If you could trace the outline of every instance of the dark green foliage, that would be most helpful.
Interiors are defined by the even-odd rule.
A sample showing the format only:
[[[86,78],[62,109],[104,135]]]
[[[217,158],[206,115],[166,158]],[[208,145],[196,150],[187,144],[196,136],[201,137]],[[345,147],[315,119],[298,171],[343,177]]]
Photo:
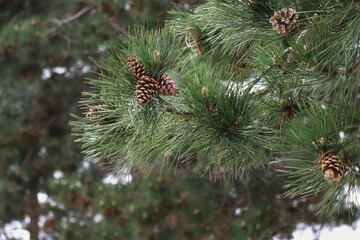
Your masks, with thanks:
[[[181,48],[182,43],[179,38],[176,37],[171,29],[166,29],[163,31],[159,31],[159,29],[149,29],[141,27],[135,27],[135,29],[130,31],[127,37],[120,37],[119,44],[116,48],[116,56],[123,60],[127,60],[127,56],[135,56],[139,58],[150,76],[154,77],[165,72],[174,65],[176,59],[181,58],[182,49]]]
[[[275,237],[289,240],[299,223],[329,225],[350,224],[358,218],[357,205],[353,205],[351,197],[359,185],[358,110],[359,58],[359,1],[342,0],[334,1],[211,0],[195,8],[187,6],[185,11],[172,11],[166,26],[161,23],[171,2],[164,0],[150,1],[136,0],[72,1],[0,0],[0,70],[2,74],[0,85],[0,238],[5,237],[3,230],[16,220],[29,230],[31,239],[268,239]],[[145,107],[136,102],[136,81],[127,64],[128,57],[137,57],[152,78],[166,72],[176,81],[181,93],[175,97],[157,96]],[[339,182],[325,181],[318,162],[320,154],[327,152],[337,154],[346,164],[346,172]],[[285,37],[277,34],[268,19],[283,8],[294,8],[300,16],[292,33]],[[107,175],[96,166],[118,173],[130,172],[131,182],[110,185],[103,179]],[[86,160],[98,165],[84,163],[78,144],[73,144],[69,126],[70,112],[74,114],[71,122],[76,140],[82,142]],[[45,202],[39,202],[40,193],[49,197]],[[182,6],[195,1],[174,1]],[[77,108],[81,90],[84,97]],[[133,26],[146,20],[145,26]],[[88,79],[89,84],[83,84],[84,79]],[[316,212],[333,214],[325,216]]]
[[[160,32],[157,30],[148,30],[145,28],[139,28],[129,31],[129,38],[121,38],[119,46],[115,49],[108,52],[108,62],[99,65],[102,70],[99,76],[102,80],[89,80],[94,87],[95,91],[86,93],[90,98],[83,101],[84,110],[92,106],[105,105],[108,110],[94,119],[83,119],[83,123],[72,123],[79,132],[81,137],[79,140],[85,143],[84,146],[86,155],[90,157],[97,156],[98,160],[112,156],[111,161],[117,161],[118,168],[122,169],[130,167],[129,161],[152,161],[159,150],[152,146],[159,141],[165,142],[165,136],[155,137],[155,132],[160,130],[163,113],[158,112],[166,107],[167,103],[159,96],[155,97],[147,106],[140,106],[136,101],[135,88],[136,90],[136,80],[129,70],[127,60],[129,56],[137,56],[143,64],[148,74],[154,77],[169,70],[169,68],[181,54],[181,41],[175,37],[171,29],[167,29]],[[132,151],[132,155],[127,153]]]
[[[109,61],[102,66],[106,70],[106,74],[99,75],[102,80],[90,80],[91,84],[95,86],[95,91],[87,93],[90,97],[83,102],[85,108],[93,106],[106,105],[108,110],[94,119],[83,119],[79,122],[72,123],[79,135],[86,154],[90,157],[97,156],[98,160],[105,158],[109,158],[118,165],[117,171],[137,165],[152,168],[155,162],[165,157],[177,156],[175,160],[190,161],[196,158],[198,163],[196,168],[202,171],[226,170],[233,171],[234,177],[252,166],[265,163],[268,159],[268,144],[267,137],[271,131],[260,119],[265,115],[260,110],[263,103],[244,91],[240,84],[233,84],[234,77],[230,74],[223,74],[215,69],[210,70],[203,64],[194,69],[184,70],[184,77],[178,81],[184,92],[179,97],[179,109],[174,109],[171,103],[159,97],[153,99],[149,105],[144,107],[138,105],[135,101],[134,90],[136,86],[133,75],[129,73],[128,67],[125,59],[134,52],[143,64],[147,72],[152,75],[159,66],[165,70],[166,64],[171,64],[179,54],[172,49],[181,46],[171,36],[172,31],[165,28],[160,33],[148,31],[144,29],[137,30],[129,35],[129,40],[123,40],[121,51],[115,50],[108,55]],[[152,48],[151,40],[155,35],[168,36],[158,40],[163,43],[163,51],[168,54],[161,58],[162,51],[159,56],[160,61],[155,62],[152,52],[158,48]],[[133,44],[135,38],[143,39],[146,34],[148,40]],[[177,118],[169,116],[179,114]],[[210,149],[206,146],[217,146]],[[149,46],[150,50],[146,50],[145,46]]]
[[[217,69],[209,69],[209,65],[201,64],[193,69],[187,71],[183,81],[179,86],[183,91],[180,100],[184,106],[184,111],[188,111],[195,115],[187,119],[176,124],[174,118],[172,121],[177,133],[168,148],[174,153],[179,152],[180,157],[189,161],[195,158],[199,162],[196,168],[202,171],[233,171],[233,175],[236,176],[252,166],[265,163],[267,160],[268,141],[267,139],[271,131],[261,120],[262,114],[260,110],[263,104],[260,100],[245,92],[241,84],[237,82],[241,79],[236,79],[232,74],[224,73]],[[170,125],[166,129],[172,129]]]
[[[284,239],[290,239],[298,221],[310,224],[315,223],[325,223],[332,220],[335,224],[348,223],[347,218],[335,217],[313,216],[312,211],[307,205],[317,203],[322,198],[316,197],[304,199],[285,199],[280,197],[283,192],[282,185],[284,179],[277,176],[271,171],[266,173],[259,169],[247,176],[248,181],[232,182],[228,179],[221,181],[210,181],[208,177],[198,175],[193,173],[190,166],[179,168],[175,174],[163,175],[156,169],[147,179],[143,179],[141,169],[132,169],[133,180],[129,183],[120,183],[116,185],[105,185],[87,184],[88,177],[85,173],[69,177],[68,181],[56,180],[48,185],[51,190],[57,192],[60,188],[65,195],[58,196],[56,201],[71,209],[79,211],[77,215],[69,216],[67,223],[57,230],[62,235],[58,238],[53,239],[73,238],[82,239],[92,238],[97,239],[112,239],[116,238],[127,239],[205,239],[211,237],[218,239],[270,239],[275,235],[280,236]],[[95,228],[89,223],[96,218],[96,224],[100,228]],[[102,198],[92,197],[100,194]],[[83,232],[84,227],[89,229]],[[345,211],[340,212],[346,215]]]
[[[69,120],[71,113],[81,114],[81,110],[76,107],[82,92],[89,88],[82,83],[85,78],[95,77],[99,69],[88,58],[104,59],[104,52],[108,47],[110,39],[114,39],[120,34],[127,34],[128,29],[122,27],[146,20],[149,27],[156,26],[171,6],[171,2],[166,0],[152,1],[134,1],[130,3],[124,0],[88,1],[59,1],[15,0],[11,1],[0,1],[0,70],[1,74],[0,91],[0,238],[5,238],[6,233],[12,238],[8,228],[15,220],[20,221],[30,233],[31,240],[55,238],[63,233],[55,233],[54,229],[61,229],[72,216],[82,214],[81,208],[63,209],[59,202],[52,203],[59,195],[66,195],[69,189],[56,189],[49,190],[48,183],[54,179],[54,173],[63,175],[62,180],[77,184],[71,176],[82,169],[83,158],[78,145],[73,143],[74,138],[70,134]],[[105,173],[98,170],[89,173],[89,185],[104,185],[102,181]],[[49,196],[48,201],[39,205],[38,192]],[[101,226],[95,226],[92,221],[85,223],[93,228],[95,233],[101,231]],[[53,226],[46,230],[43,224],[45,220],[52,220]],[[91,195],[93,199],[101,196]],[[42,235],[48,230],[47,237]]]
[[[117,134],[116,129],[82,119],[73,123],[82,136],[98,134],[97,128],[105,130],[98,136],[108,134],[104,145],[101,140],[95,143],[80,137],[88,155],[97,155],[111,159],[120,166],[114,170],[135,166],[150,170],[158,164],[168,165],[194,162],[194,168],[200,172],[209,172],[221,177],[228,174],[236,178],[257,166],[269,164],[271,158],[282,159],[279,167],[289,178],[287,195],[293,197],[299,194],[325,194],[324,200],[328,203],[326,210],[345,205],[347,199],[339,197],[346,184],[355,187],[358,181],[357,149],[359,117],[355,114],[358,109],[359,73],[359,20],[360,6],[357,1],[273,1],[269,0],[253,1],[224,0],[218,1],[210,0],[190,12],[172,11],[166,26],[162,28],[157,38],[148,37],[149,44],[143,44],[145,35],[134,32],[128,37],[130,44],[121,38],[123,52],[129,51],[126,55],[132,54],[137,55],[147,71],[153,76],[162,71],[153,60],[152,52],[162,46],[169,55],[181,50],[183,54],[177,58],[173,58],[177,64],[171,73],[179,84],[181,94],[175,98],[157,98],[144,108],[137,108],[129,103],[134,97],[129,94],[123,100],[121,90],[116,97],[106,86],[107,76],[100,75],[100,80],[91,80],[99,86],[92,94],[101,89],[103,96],[95,105],[102,104],[103,99],[110,103],[125,103],[126,109],[119,111],[116,122],[128,123],[123,138]],[[346,162],[347,170],[340,183],[326,182],[320,172],[314,173],[313,169],[320,169],[319,156],[329,152],[338,155]],[[299,16],[287,34],[283,35],[274,30],[270,19],[275,13],[291,7]],[[122,58],[113,53],[103,68],[124,84],[130,81],[125,79],[125,70],[117,70]],[[178,44],[169,44],[173,37],[167,34],[171,29],[187,44],[183,47]],[[327,149],[316,149],[312,143],[322,138],[329,144]],[[143,114],[145,121],[139,121],[139,113]],[[338,136],[342,132],[346,135],[342,141]],[[161,31],[167,36],[168,41],[164,41]],[[134,83],[128,89],[135,89]],[[329,192],[339,196],[334,198]]]
[[[289,178],[294,180],[288,182],[285,188],[290,188],[286,195],[292,197],[302,194],[305,195],[317,194],[326,190],[324,201],[317,206],[322,210],[327,209],[331,213],[342,207],[343,201],[338,202],[334,196],[340,197],[349,182],[356,184],[357,180],[359,164],[358,156],[360,149],[354,143],[358,142],[358,135],[356,134],[358,126],[355,123],[359,121],[359,116],[354,107],[348,106],[344,107],[344,103],[339,103],[339,106],[321,104],[311,107],[301,106],[300,113],[296,115],[291,124],[287,124],[290,131],[283,131],[283,142],[284,146],[279,153],[284,165],[286,169],[282,170]],[[345,176],[346,180],[342,180],[339,184],[329,183],[323,180],[324,177],[321,173],[321,168],[318,162],[320,157],[326,153],[333,153],[339,156],[344,163],[348,166]],[[338,207],[333,207],[334,203]]]

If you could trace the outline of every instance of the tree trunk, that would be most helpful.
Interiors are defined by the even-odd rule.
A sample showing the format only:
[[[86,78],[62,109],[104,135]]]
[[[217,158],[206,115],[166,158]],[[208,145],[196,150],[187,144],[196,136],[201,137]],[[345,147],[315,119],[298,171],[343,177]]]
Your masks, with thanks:
[[[41,207],[39,203],[38,202],[37,195],[37,191],[33,189],[28,197],[28,200],[26,208],[26,212],[30,218],[30,222],[28,226],[28,228],[30,235],[30,240],[38,240],[39,232],[39,220],[41,212]]]

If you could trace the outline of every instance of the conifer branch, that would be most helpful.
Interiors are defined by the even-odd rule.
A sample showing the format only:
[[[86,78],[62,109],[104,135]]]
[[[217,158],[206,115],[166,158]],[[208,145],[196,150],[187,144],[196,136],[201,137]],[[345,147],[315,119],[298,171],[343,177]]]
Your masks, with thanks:
[[[22,160],[22,165],[26,165],[30,160],[33,154],[33,149],[32,149],[28,151],[23,161]]]
[[[79,18],[83,15],[92,10],[98,8],[94,5],[90,6],[85,7],[79,11],[75,14],[65,19],[60,21],[60,24],[66,24],[70,22],[74,21]]]
[[[264,71],[259,74],[253,81],[251,81],[250,85],[247,89],[247,92],[251,92],[252,88],[260,81],[262,80],[264,75],[265,75],[270,71],[272,70],[272,67],[267,67]]]
[[[172,109],[173,108],[166,107],[165,110],[166,112],[178,115],[185,116],[197,116],[193,113],[191,112],[185,112]]]
[[[323,193],[327,209],[332,211],[341,204],[331,194],[340,194],[345,183],[342,177],[347,174],[352,184],[356,182],[354,173],[359,151],[349,140],[358,139],[358,129],[360,118],[354,110],[353,99],[358,90],[358,79],[350,74],[359,68],[358,49],[358,39],[352,35],[358,34],[360,19],[356,8],[349,9],[348,5],[326,1],[287,2],[265,1],[210,0],[193,13],[173,13],[174,17],[166,27],[153,31],[137,27],[127,35],[122,34],[118,45],[108,52],[108,62],[101,67],[106,73],[99,76],[100,80],[91,80],[96,90],[89,93],[90,98],[84,105],[93,106],[105,104],[109,110],[100,116],[73,124],[80,134],[87,155],[121,159],[119,165],[129,167],[145,166],[149,172],[154,166],[156,161],[192,162],[196,171],[224,176],[229,175],[235,178],[260,165],[267,165],[273,156],[283,163],[279,171],[289,178],[286,195],[291,197]],[[179,77],[182,93],[168,102],[166,97],[159,97],[160,76],[170,69]],[[325,138],[327,152],[322,153],[311,143]],[[238,62],[244,62],[253,69],[238,69]],[[133,55],[131,72],[126,59]],[[140,97],[144,100],[140,107],[136,102]],[[339,182],[334,191],[334,184],[326,180]],[[339,141],[341,131],[347,136]],[[120,121],[108,122],[111,117]],[[342,161],[349,170],[345,173]],[[174,33],[180,33],[183,38],[178,38]],[[143,78],[140,86],[136,80]],[[266,185],[268,179],[260,178]],[[118,26],[109,22],[116,30]],[[314,12],[323,14],[312,16]],[[340,101],[334,102],[334,96]],[[123,129],[131,129],[130,133]]]
[[[332,0],[328,0],[328,1],[324,6],[321,11],[321,12],[325,10],[328,5],[331,1]]]
[[[329,70],[325,68],[321,68],[321,72],[325,74],[330,74],[330,75],[334,77],[338,75],[338,72],[337,71],[333,71],[332,70],[331,75]],[[311,64],[315,67],[318,67],[318,64],[312,61],[311,60]]]
[[[109,18],[108,23],[109,25],[118,31],[123,35],[127,35],[128,33],[125,29],[110,19]]]
[[[93,5],[85,7],[73,15],[69,16],[69,17],[62,20],[56,19],[57,18],[48,20],[48,22],[53,22],[57,23],[57,27],[55,27],[47,31],[46,34],[47,36],[53,34],[56,30],[57,29],[63,25],[63,24],[67,24],[76,20],[85,14],[91,11],[92,10],[97,8],[97,6],[96,5]]]

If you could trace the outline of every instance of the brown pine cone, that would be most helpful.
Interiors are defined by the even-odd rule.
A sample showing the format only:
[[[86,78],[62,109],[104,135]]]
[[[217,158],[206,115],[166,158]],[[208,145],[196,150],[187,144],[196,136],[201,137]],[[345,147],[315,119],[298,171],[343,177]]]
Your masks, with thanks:
[[[299,18],[299,14],[294,9],[290,8],[289,9],[285,8],[280,11],[275,12],[273,17],[271,17],[269,21],[272,25],[272,29],[277,31],[276,32],[281,35],[286,36],[292,33],[294,30],[296,26],[297,19]]]
[[[131,71],[138,81],[142,76],[147,76],[148,74],[146,70],[145,70],[141,61],[135,57],[128,57],[128,65]]]
[[[167,96],[176,96],[176,94],[179,94],[179,90],[176,85],[174,80],[165,73],[157,77],[157,79],[158,85],[160,89],[159,94]]]
[[[159,88],[156,80],[145,75],[144,75],[138,80],[136,89],[137,101],[139,105],[145,104],[145,105],[149,103],[152,99],[156,95]]]
[[[344,163],[342,161],[339,156],[336,155],[331,153],[327,153],[327,154],[321,156],[319,160],[319,164],[320,164],[322,169],[321,172],[326,180],[335,181],[340,181],[342,176],[344,175],[346,167]]]

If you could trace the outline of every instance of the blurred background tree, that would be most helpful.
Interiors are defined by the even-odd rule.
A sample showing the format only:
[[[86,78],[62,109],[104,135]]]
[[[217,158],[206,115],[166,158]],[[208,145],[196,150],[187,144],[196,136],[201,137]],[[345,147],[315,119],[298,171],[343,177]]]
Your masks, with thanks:
[[[71,195],[71,183],[64,189],[51,188],[49,184],[54,178],[54,173],[62,173],[64,181],[74,181],[71,176],[88,172],[91,169],[83,169],[79,146],[73,143],[68,124],[70,112],[80,112],[76,107],[81,91],[88,87],[83,84],[85,78],[93,76],[92,71],[96,72],[97,68],[90,62],[89,57],[100,59],[111,38],[115,39],[118,34],[126,34],[125,26],[146,21],[151,27],[164,19],[167,11],[173,6],[171,1],[164,0],[150,1],[137,0],[133,1],[118,0],[88,1],[77,0],[69,1],[56,0],[52,1],[24,0],[5,1],[0,0],[0,65],[1,78],[0,85],[0,153],[1,157],[0,164],[0,228],[14,220],[22,221],[30,233],[31,239],[39,239],[39,232],[48,232],[52,236],[51,226],[55,229],[64,216],[70,217],[72,214],[64,209],[59,214],[60,206],[53,206],[48,202],[40,206],[37,193],[45,193],[52,198],[62,196],[71,202],[76,197]],[[93,169],[87,183],[101,185],[105,173]],[[186,8],[194,1],[172,1]],[[41,220],[41,215],[48,220]]]
[[[126,35],[128,26],[145,22],[151,27],[164,20],[168,10],[176,4],[183,9],[191,9],[196,0],[157,0],[153,1],[137,0],[108,0],[96,1],[74,0],[68,1],[54,0],[50,1],[30,0],[0,0],[0,192],[0,238],[14,239],[5,227],[17,220],[29,231],[31,240],[42,239],[269,239],[275,236],[282,238],[290,238],[299,221],[309,224],[350,224],[358,217],[349,218],[345,212],[331,217],[315,216],[312,207],[321,197],[297,199],[282,199],[284,178],[275,177],[273,171],[256,170],[247,177],[248,182],[213,181],[211,176],[194,174],[189,166],[182,166],[173,174],[164,175],[155,170],[146,180],[140,169],[132,169],[126,182],[123,178],[115,179],[115,185],[106,180],[107,172],[83,160],[78,143],[74,144],[68,124],[70,113],[82,113],[77,107],[81,92],[90,87],[83,82],[87,78],[94,78],[98,69],[88,58],[102,59],[110,41],[120,34]],[[39,196],[45,196],[46,201],[40,201]]]

